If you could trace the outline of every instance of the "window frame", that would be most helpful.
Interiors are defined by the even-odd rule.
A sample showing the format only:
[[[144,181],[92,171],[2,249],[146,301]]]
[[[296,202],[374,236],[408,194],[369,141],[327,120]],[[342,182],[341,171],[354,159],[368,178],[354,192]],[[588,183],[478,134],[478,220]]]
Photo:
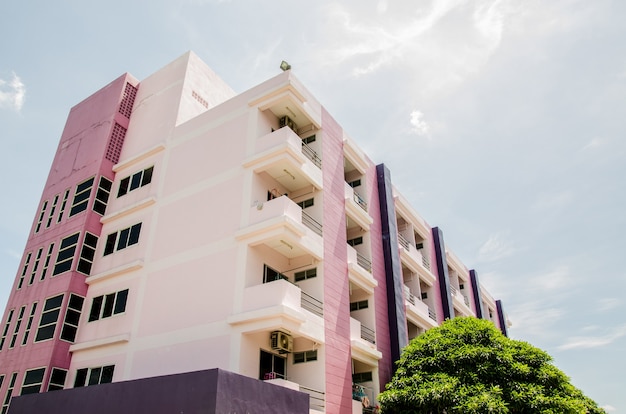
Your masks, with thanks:
[[[43,342],[49,340],[54,339],[57,328],[57,326],[65,298],[65,294],[61,293],[51,297],[46,298],[40,317],[40,318],[34,341],[36,343]],[[41,330],[54,326],[51,336],[39,339]],[[56,300],[61,296],[61,302],[58,306],[47,308],[49,301]],[[56,318],[52,321],[41,324],[44,322],[44,318],[50,318],[45,315],[57,312]],[[51,306],[55,305],[53,302]]]
[[[40,393],[43,384],[45,379],[46,369],[45,365],[42,367],[30,369],[25,371],[22,381],[22,385],[20,389],[20,396],[25,395]],[[33,382],[28,384],[26,383],[29,374],[36,371],[41,371],[41,378],[39,382]],[[25,388],[29,389],[29,391],[25,393]],[[39,380],[39,377],[34,379]],[[36,386],[36,391],[34,390]]]

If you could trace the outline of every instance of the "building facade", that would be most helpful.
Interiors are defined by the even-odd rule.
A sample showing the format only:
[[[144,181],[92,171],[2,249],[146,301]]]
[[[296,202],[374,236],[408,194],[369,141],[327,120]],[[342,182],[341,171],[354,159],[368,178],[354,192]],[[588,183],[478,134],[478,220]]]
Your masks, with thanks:
[[[383,165],[375,165],[325,109],[288,70],[238,95],[190,51],[140,82],[127,73],[71,109],[2,321],[0,344],[0,414],[7,412],[11,396],[217,368],[309,393],[311,412],[339,413],[368,411],[393,371],[393,363],[409,340],[450,317],[473,316],[489,319],[506,334],[505,318],[500,302],[493,299],[470,270],[445,246],[442,230],[427,224],[392,184],[390,171]]]

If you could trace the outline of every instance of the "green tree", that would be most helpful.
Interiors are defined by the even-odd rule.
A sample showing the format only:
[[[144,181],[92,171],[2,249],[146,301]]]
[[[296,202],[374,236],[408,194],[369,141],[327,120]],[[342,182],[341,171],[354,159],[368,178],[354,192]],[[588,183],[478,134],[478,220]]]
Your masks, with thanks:
[[[406,348],[397,364],[396,372],[379,399],[382,414],[445,413],[547,413],[606,413],[598,405],[570,383],[569,378],[551,363],[552,359],[547,353],[524,342],[507,338],[489,321],[468,317],[459,317],[450,320],[412,340]]]

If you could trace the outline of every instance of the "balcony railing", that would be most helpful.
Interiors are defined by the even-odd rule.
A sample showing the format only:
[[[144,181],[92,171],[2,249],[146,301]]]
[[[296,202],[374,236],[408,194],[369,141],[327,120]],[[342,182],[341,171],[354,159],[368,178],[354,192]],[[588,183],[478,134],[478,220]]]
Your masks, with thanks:
[[[319,235],[322,236],[322,224],[317,221],[304,211],[302,211],[302,223],[305,225],[314,232]]]
[[[322,162],[321,158],[318,156],[317,152],[307,145],[306,143],[302,142],[302,153],[310,160],[319,168],[321,168]]]
[[[319,301],[319,300],[308,294],[301,290],[301,307],[323,318],[323,302]]]
[[[460,295],[463,299],[464,303],[469,307],[470,306],[470,302],[468,297],[460,292],[458,289],[453,286],[450,286],[450,290],[452,295],[455,296]]]
[[[413,305],[416,306],[418,301],[422,304],[424,304],[420,306],[424,306],[426,307],[428,311],[428,315],[432,320],[437,321],[437,316],[436,311],[430,308],[424,301],[417,299],[415,295],[411,292],[409,287],[405,284],[404,288],[407,301]],[[451,285],[451,289],[455,289],[452,287]]]
[[[310,398],[310,403],[309,408],[312,410],[325,411],[325,393],[321,391],[310,388],[300,385],[300,391],[309,394]]]
[[[365,200],[358,192],[354,191],[353,192],[353,198],[356,203],[365,211],[367,212],[368,210],[367,202]]]
[[[430,271],[431,270],[430,263],[429,259],[428,258],[425,254],[422,254],[422,263],[425,268]]]
[[[357,264],[359,265],[366,270],[371,273],[372,272],[372,268],[371,261],[362,254],[357,251]]]
[[[405,248],[406,250],[410,250],[410,244],[408,240],[400,233],[398,233],[398,240],[401,246]]]
[[[375,331],[361,324],[361,338],[373,344],[375,344]]]

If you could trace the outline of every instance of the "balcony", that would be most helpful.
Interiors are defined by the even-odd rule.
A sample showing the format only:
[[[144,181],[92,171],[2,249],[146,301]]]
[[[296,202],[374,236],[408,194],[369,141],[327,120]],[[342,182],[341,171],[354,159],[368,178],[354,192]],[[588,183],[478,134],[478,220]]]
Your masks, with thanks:
[[[349,281],[356,286],[362,289],[369,294],[373,294],[374,290],[378,285],[378,283],[374,278],[371,273],[364,269],[358,262],[358,256],[360,256],[356,250],[347,244],[348,252],[348,259]]]
[[[454,286],[450,285],[450,290],[453,301],[454,306],[459,310],[466,316],[473,316],[474,312],[472,311],[469,298]]]
[[[382,353],[377,350],[375,343],[375,332],[370,328],[363,326],[361,322],[354,318],[350,318],[350,335],[352,350],[352,357],[355,359],[372,366],[377,366],[379,361],[382,357]]]
[[[321,315],[323,307],[322,302],[305,293],[297,286],[285,280],[280,279],[271,282],[249,287],[244,290],[240,310],[227,319],[228,324],[239,327],[245,332],[269,331],[277,329],[286,329],[295,336],[302,336],[318,342],[323,343],[324,337],[323,319]]]
[[[409,287],[405,285],[404,288],[406,310],[407,318],[409,321],[417,326],[425,327],[427,329],[438,326],[437,317],[435,310],[431,309],[428,305],[416,297],[411,291]]]
[[[256,140],[256,152],[244,161],[243,166],[247,168],[251,168],[257,173],[266,172],[288,190],[293,191],[311,184],[318,189],[322,189],[321,157],[308,146],[302,142],[301,138],[290,128],[286,126],[261,137]]]
[[[367,204],[363,197],[357,192],[347,183],[345,183],[344,190],[344,195],[346,208],[346,212],[351,220],[352,220],[360,227],[365,230],[369,230],[370,225],[374,222],[372,218],[367,211]]]
[[[400,233],[398,233],[398,241],[401,259],[403,263],[405,263],[408,268],[415,273],[419,274],[421,280],[430,286],[434,284],[436,279],[430,270],[430,263],[428,259],[423,256],[421,248],[420,251]]]
[[[323,242],[320,236],[322,229],[321,224],[307,214],[303,212],[301,208],[286,196],[282,196],[264,203],[260,203],[250,208],[248,226],[238,231],[235,236],[237,240],[246,241],[251,246],[264,244],[288,258],[293,258],[309,254],[319,261],[323,256]]]

